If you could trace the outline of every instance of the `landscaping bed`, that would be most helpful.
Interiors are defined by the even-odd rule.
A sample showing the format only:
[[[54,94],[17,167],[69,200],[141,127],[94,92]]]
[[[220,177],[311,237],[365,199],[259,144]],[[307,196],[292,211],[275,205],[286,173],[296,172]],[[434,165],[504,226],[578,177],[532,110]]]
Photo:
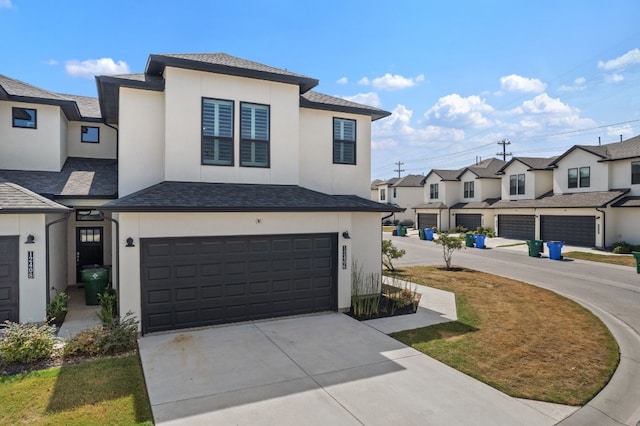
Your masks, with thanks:
[[[359,297],[372,299],[364,302],[370,309],[359,310],[356,308],[357,302],[353,304],[347,315],[361,321],[416,313],[421,295],[414,290],[407,288],[382,284],[382,292],[378,295],[368,295]]]

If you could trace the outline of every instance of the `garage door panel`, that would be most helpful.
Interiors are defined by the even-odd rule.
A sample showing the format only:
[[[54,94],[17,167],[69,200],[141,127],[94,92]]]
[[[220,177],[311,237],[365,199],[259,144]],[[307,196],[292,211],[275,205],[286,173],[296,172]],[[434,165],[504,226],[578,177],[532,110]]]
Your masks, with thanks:
[[[184,278],[195,278],[198,274],[198,269],[197,265],[193,264],[187,265],[176,265],[175,270],[175,278],[179,279]]]
[[[571,245],[591,247],[595,246],[595,231],[596,229],[595,216],[563,216],[541,215],[541,239],[547,240],[563,241],[566,245]]]
[[[425,228],[436,228],[437,226],[437,219],[438,215],[436,214],[422,213],[418,213],[417,217],[418,223],[418,228],[424,229]]]
[[[535,238],[535,215],[498,215],[498,235],[501,237],[506,238],[526,240],[531,240]]]
[[[481,226],[482,220],[481,214],[462,214],[458,213],[456,216],[456,226],[464,226],[467,230],[472,231]]]

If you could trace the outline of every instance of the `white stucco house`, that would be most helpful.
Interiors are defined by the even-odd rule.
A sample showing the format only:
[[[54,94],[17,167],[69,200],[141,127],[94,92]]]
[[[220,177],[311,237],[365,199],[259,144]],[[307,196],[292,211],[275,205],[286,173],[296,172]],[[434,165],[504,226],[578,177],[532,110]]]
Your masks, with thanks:
[[[350,305],[352,260],[367,273],[380,273],[380,216],[399,210],[370,200],[371,122],[387,116],[389,112],[314,92],[317,79],[220,53],[150,55],[144,73],[96,77],[99,98],[84,98],[51,93],[7,77],[0,78],[0,254],[0,292],[12,304],[2,318],[21,322],[42,320],[51,294],[77,282],[78,271],[86,264],[110,264],[112,285],[118,291],[120,312],[132,311],[140,320],[143,333],[330,310],[347,310]]]
[[[385,219],[392,221],[410,220],[415,222],[415,215],[412,209],[415,205],[421,201],[423,196],[423,186],[421,182],[424,177],[423,175],[409,175],[399,178],[394,178],[384,181],[378,181],[375,185],[377,190],[374,194],[372,191],[373,200],[383,203],[394,205],[405,210],[394,214]]]

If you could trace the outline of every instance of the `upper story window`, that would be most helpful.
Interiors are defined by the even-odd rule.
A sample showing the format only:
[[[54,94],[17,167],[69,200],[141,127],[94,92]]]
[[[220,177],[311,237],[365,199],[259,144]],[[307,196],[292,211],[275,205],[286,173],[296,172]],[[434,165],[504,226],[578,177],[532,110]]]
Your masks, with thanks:
[[[393,197],[396,198],[397,196],[397,188],[393,188]]]
[[[12,123],[13,127],[22,128],[28,128],[37,129],[37,110],[29,108],[12,107]]]
[[[520,195],[525,194],[525,174],[518,174],[516,175],[510,175],[510,195]]]
[[[590,167],[582,167],[580,168],[574,168],[568,169],[568,188],[586,187],[590,187]]]
[[[333,118],[333,164],[356,164],[356,121],[354,120],[338,118]]]
[[[85,126],[81,126],[81,142],[86,143],[99,143],[100,136],[99,127]]]
[[[233,114],[234,106],[233,101],[203,98],[202,101],[202,164],[209,165],[233,165],[234,150],[233,133]]]
[[[385,201],[386,199],[386,189],[382,188],[381,190],[380,188],[380,201]]]
[[[430,188],[429,197],[431,199],[435,199],[439,198],[439,184],[437,183],[433,184],[430,184]]]
[[[246,103],[241,103],[240,113],[241,129],[240,152],[240,166],[269,167],[270,119],[270,110],[269,106],[265,105]]]
[[[631,163],[631,183],[634,184],[640,184],[640,161],[636,161]]]
[[[464,198],[474,198],[474,181],[467,181],[469,182],[464,182]]]

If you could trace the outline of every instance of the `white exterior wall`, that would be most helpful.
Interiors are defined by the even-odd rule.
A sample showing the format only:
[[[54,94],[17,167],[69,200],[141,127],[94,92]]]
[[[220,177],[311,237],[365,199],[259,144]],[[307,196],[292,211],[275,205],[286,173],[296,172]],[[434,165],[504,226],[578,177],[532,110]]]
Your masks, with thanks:
[[[303,108],[299,108],[300,138],[299,164],[300,170],[299,184],[304,187],[333,195],[357,195],[368,199],[370,189],[371,151],[371,118],[367,116]],[[333,164],[333,117],[356,120],[356,165]]]
[[[15,102],[0,101],[0,157],[0,169],[19,170],[60,171],[64,160],[66,139],[61,139],[61,134],[66,134],[62,127],[65,120],[61,118],[60,108],[56,106]],[[36,109],[36,129],[26,128],[12,128],[12,107]]]
[[[553,190],[553,180],[554,172],[550,170],[546,171],[536,171],[532,173],[535,184],[535,199]]]
[[[389,203],[390,201],[389,190],[389,186],[388,184],[378,185],[377,197],[375,201],[382,203]],[[382,196],[383,191],[384,193],[384,199]]]
[[[119,195],[121,197],[164,181],[165,174],[164,169],[165,164],[164,145],[165,138],[164,129],[164,94],[160,92],[124,88],[120,88],[119,131],[120,136],[118,173]]]
[[[480,197],[480,201],[484,200],[488,198],[501,198],[501,183],[502,179],[481,178],[476,180],[476,195]],[[526,178],[525,180],[525,187],[526,185]]]
[[[640,228],[638,225],[638,219],[640,216],[640,208],[634,208],[624,207],[622,208],[613,208],[607,209],[607,227],[606,234],[607,246],[611,246],[614,242],[625,241],[631,244],[640,245]]]
[[[242,235],[265,235],[309,233],[338,233],[338,309],[343,310],[350,308],[351,286],[351,260],[357,258],[366,273],[381,273],[381,243],[379,229],[379,213],[314,213],[120,213],[116,215],[120,225],[119,243],[120,247],[120,273],[119,296],[121,312],[131,311],[141,319],[140,264],[140,238],[222,236],[236,236],[242,229]],[[348,254],[347,269],[342,269],[342,245],[347,245]],[[133,238],[135,247],[125,247],[127,237]],[[351,239],[347,240],[342,237],[343,231],[349,231]]]
[[[626,195],[631,196],[640,196],[640,184],[631,185],[631,162],[640,162],[640,158],[633,159],[617,161],[608,163],[610,168],[611,175],[610,186],[612,188],[630,188],[630,192]]]
[[[609,184],[609,163],[598,163],[599,157],[586,152],[581,149],[576,149],[557,163],[557,167],[553,172],[553,193],[564,193],[591,192],[600,191],[607,191],[610,189]],[[579,168],[581,167],[590,167],[590,186],[581,188],[568,188],[568,169],[573,168]]]
[[[68,133],[66,138],[68,150],[68,156],[73,157],[89,158],[112,159],[117,159],[117,132],[112,128],[100,123],[83,122],[72,121],[68,123]],[[99,127],[99,143],[85,143],[81,142],[81,126]]]
[[[537,198],[535,189],[536,183],[536,175],[532,172],[528,171],[529,167],[518,161],[514,161],[505,169],[501,179],[501,199],[506,200],[531,199]],[[525,194],[520,194],[510,195],[510,175],[525,174]]]
[[[459,189],[459,202],[468,202],[481,201],[481,182],[477,178],[475,174],[467,170],[460,178]],[[470,181],[474,182],[474,198],[464,198],[464,183]]]
[[[404,212],[399,213],[395,213],[395,218],[400,220],[409,219],[413,220],[415,223],[415,213],[413,208],[423,202],[423,187],[395,187],[397,197],[393,198],[391,202],[400,206],[406,209]],[[394,188],[390,188],[391,193],[393,194]]]
[[[19,258],[19,322],[40,322],[45,320],[46,314],[46,262],[45,239],[45,214],[9,214],[0,216],[0,235],[7,236],[18,236]],[[28,278],[28,251],[33,251],[33,261],[34,273],[33,278]],[[23,244],[29,234],[35,237],[35,244]]]
[[[59,171],[63,167],[68,155],[68,149],[66,141],[67,141],[68,129],[68,122],[61,108],[59,108],[60,137],[59,139],[60,143],[59,164]]]
[[[57,294],[64,291],[70,282],[67,274],[68,256],[67,233],[67,221],[63,221],[49,226],[49,277],[50,295],[52,299]],[[64,215],[58,214],[50,214],[45,217],[47,224],[64,217]],[[70,259],[76,260],[75,256]]]

